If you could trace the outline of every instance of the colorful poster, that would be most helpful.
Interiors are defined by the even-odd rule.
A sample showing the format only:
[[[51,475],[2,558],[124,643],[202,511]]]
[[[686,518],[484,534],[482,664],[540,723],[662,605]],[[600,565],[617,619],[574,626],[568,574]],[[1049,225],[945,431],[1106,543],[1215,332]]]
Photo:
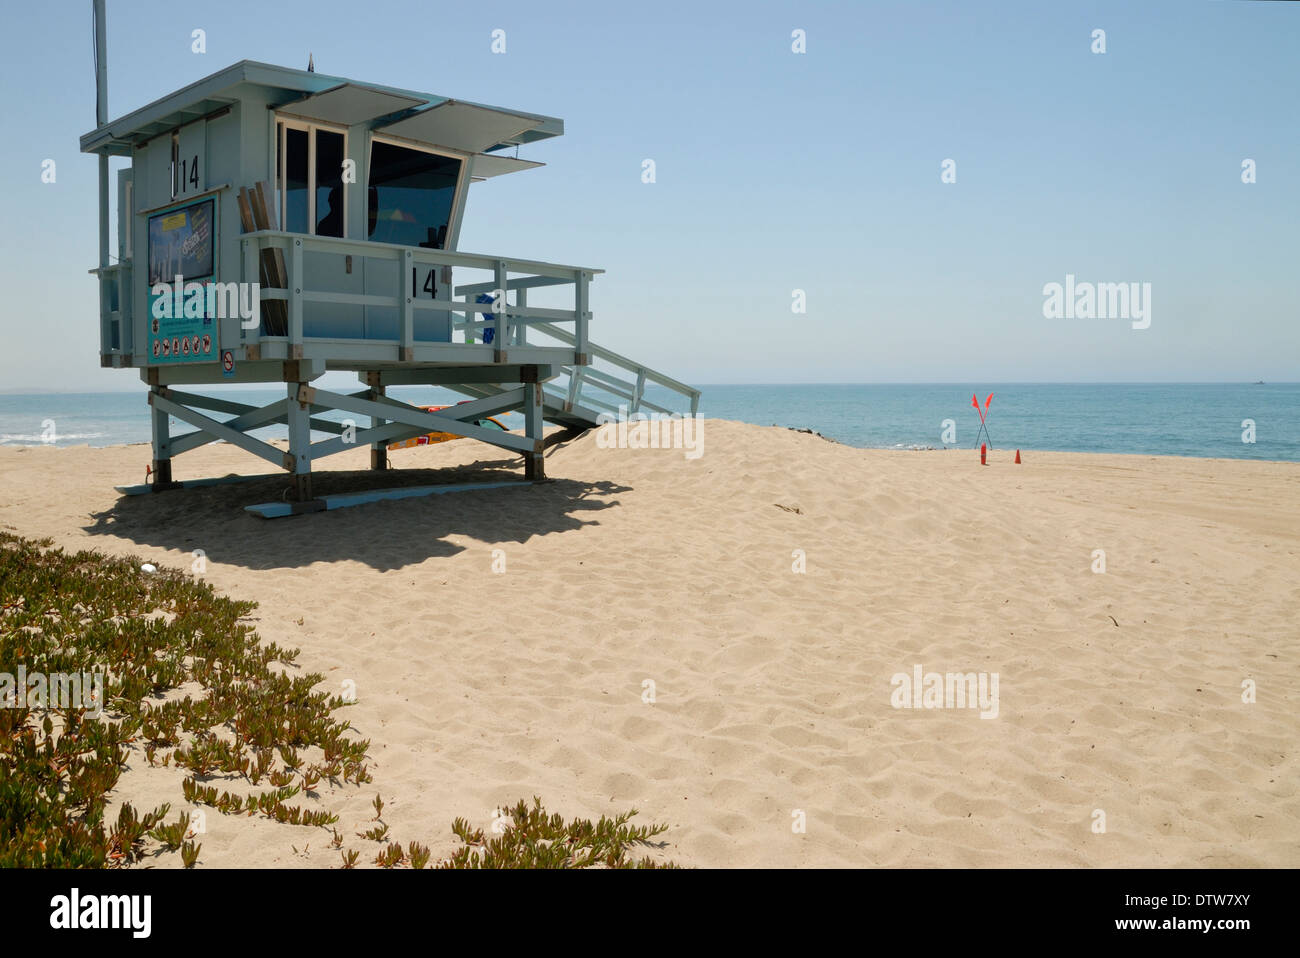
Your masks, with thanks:
[[[214,220],[215,200],[210,198],[184,207],[164,211],[149,217],[148,243],[149,269],[149,284],[172,283],[178,274],[188,281],[212,277],[214,272]]]
[[[163,211],[148,217],[149,292],[148,296],[149,362],[155,364],[210,362],[218,357],[215,301],[213,293],[215,230],[215,200],[211,198],[186,206]]]
[[[177,291],[174,282],[158,286],[167,290],[160,294],[152,287],[149,293],[149,338],[150,362],[154,364],[215,361],[218,356],[214,283],[183,283]]]

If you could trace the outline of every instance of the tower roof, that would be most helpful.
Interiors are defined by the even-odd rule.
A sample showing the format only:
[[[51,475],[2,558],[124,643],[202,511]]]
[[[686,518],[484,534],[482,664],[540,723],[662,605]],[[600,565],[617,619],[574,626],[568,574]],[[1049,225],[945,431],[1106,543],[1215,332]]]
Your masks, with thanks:
[[[129,155],[134,146],[230,106],[255,87],[282,113],[346,125],[369,123],[373,130],[469,153],[490,152],[563,134],[563,119],[382,85],[355,82],[345,78],[244,60],[180,89],[80,137],[81,152]]]

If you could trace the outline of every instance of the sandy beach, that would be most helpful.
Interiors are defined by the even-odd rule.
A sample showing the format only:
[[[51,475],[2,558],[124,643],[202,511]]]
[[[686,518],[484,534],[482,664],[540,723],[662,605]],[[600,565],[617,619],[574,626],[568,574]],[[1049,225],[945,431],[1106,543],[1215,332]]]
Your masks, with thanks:
[[[112,486],[143,481],[150,447],[0,448],[0,529],[186,569],[202,549],[207,580],[227,595],[256,601],[261,638],[303,650],[297,667],[327,675],[326,688],[355,682],[357,704],[344,715],[371,744],[373,784],[323,789],[313,804],[340,814],[339,829],[368,861],[378,846],[357,837],[380,793],[394,839],[426,843],[441,858],[458,845],[448,826],[458,816],[487,829],[496,806],[539,795],[551,811],[592,818],[637,807],[640,821],[670,825],[660,857],[695,866],[1107,866],[1203,867],[1300,866],[1300,464],[1085,454],[994,451],[983,469],[974,451],[900,452],[855,449],[789,430],[707,420],[699,459],[675,450],[599,449],[594,432],[549,451],[547,485],[434,496],[270,521],[245,514],[242,505],[281,498],[284,479],[125,498]],[[327,830],[208,812],[202,866],[338,866]],[[518,462],[475,442],[393,452],[397,473],[370,483],[486,480],[522,474]],[[996,717],[967,708],[896,708],[895,675],[922,672],[997,674]],[[183,807],[180,769],[149,768],[140,755],[121,779],[116,799]],[[270,471],[241,450],[221,444],[176,459],[176,478]],[[365,447],[318,464],[317,495],[358,486],[338,472],[366,467]]]

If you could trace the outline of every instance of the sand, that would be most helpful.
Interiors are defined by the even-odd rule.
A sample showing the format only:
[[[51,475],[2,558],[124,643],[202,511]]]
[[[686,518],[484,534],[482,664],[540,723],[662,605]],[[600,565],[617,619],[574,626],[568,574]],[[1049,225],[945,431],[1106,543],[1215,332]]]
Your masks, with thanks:
[[[347,846],[371,860],[379,846],[358,838],[380,793],[393,839],[424,842],[440,857],[457,847],[448,825],[458,815],[486,829],[497,805],[536,795],[565,816],[611,814],[630,808],[671,827],[657,856],[696,866],[1300,866],[1300,625],[1300,464],[1028,452],[1019,466],[1001,449],[980,469],[977,452],[867,452],[791,431],[707,420],[699,459],[675,450],[600,449],[593,433],[549,453],[547,485],[428,497],[266,522],[240,506],[281,496],[283,480],[121,499],[112,485],[143,481],[148,446],[0,449],[0,528],[186,568],[196,548],[206,553],[206,578],[226,594],[257,601],[260,636],[301,649],[300,668],[325,674],[328,688],[355,681],[358,702],[346,715],[372,745],[374,784],[323,789],[314,805],[338,812]],[[209,866],[337,866],[327,831],[209,812],[200,863]],[[894,675],[922,671],[998,674],[997,717],[969,708],[894,708]],[[518,463],[481,444],[466,441],[392,453],[403,482],[518,476]],[[148,768],[138,755],[120,781],[117,798],[183,806],[177,770]],[[176,459],[177,478],[269,471],[241,450],[219,444]],[[318,493],[345,487],[326,471],[364,468],[363,448],[320,463]],[[1255,702],[1243,702],[1244,681],[1255,682]],[[450,467],[486,458],[469,473]]]

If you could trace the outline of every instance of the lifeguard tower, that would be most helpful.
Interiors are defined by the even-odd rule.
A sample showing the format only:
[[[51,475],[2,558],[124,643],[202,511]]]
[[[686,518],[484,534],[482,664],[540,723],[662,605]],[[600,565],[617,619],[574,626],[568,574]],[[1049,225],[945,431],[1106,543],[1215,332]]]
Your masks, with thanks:
[[[432,431],[472,438],[522,455],[526,479],[544,478],[545,420],[573,431],[591,428],[602,412],[696,413],[699,391],[589,341],[590,289],[598,269],[458,251],[472,184],[543,165],[518,156],[519,149],[564,133],[557,118],[245,60],[115,120],[107,121],[102,0],[97,6],[98,126],[81,138],[81,150],[100,157],[100,325],[102,366],[140,370],[152,409],[153,492],[173,488],[172,458],[217,439],[233,443],[291,473],[299,512],[325,506],[311,496],[312,461],[368,443],[371,470],[387,468],[387,444]],[[177,387],[283,382],[286,397],[262,408]],[[386,395],[388,386],[443,385],[470,399],[432,414]],[[117,176],[117,262],[110,258],[108,157],[130,157]],[[355,371],[363,389],[343,394],[312,386],[327,370]],[[523,413],[523,435],[479,426],[477,420],[511,411]],[[287,427],[288,451],[248,434],[275,423]],[[361,417],[356,428],[320,416],[330,409]],[[529,304],[529,292],[552,299],[562,293],[563,306]],[[195,427],[172,436],[169,416]],[[647,384],[657,385],[658,405],[645,398]]]

